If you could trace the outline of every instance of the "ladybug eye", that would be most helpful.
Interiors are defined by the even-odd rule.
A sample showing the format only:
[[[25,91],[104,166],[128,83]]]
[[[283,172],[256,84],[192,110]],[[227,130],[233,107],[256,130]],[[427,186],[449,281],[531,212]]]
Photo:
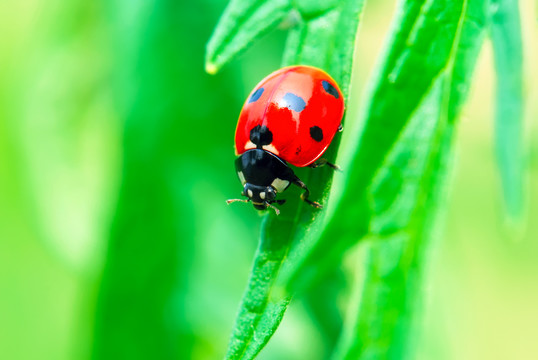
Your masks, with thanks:
[[[264,91],[264,87],[257,89],[250,97],[248,101],[248,103],[251,103],[256,101],[260,98]]]
[[[329,82],[325,80],[323,80],[322,83],[323,89],[329,94],[333,96],[337,99],[339,98],[339,94],[335,87]]]
[[[287,108],[296,112],[301,112],[306,106],[306,102],[300,97],[292,93],[286,93],[279,104],[282,107],[287,107]]]

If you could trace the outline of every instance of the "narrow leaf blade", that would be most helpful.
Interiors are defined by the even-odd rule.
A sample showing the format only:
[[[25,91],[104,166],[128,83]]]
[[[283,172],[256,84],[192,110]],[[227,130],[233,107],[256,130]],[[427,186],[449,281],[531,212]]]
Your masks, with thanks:
[[[524,173],[523,156],[523,96],[522,92],[523,84],[521,28],[518,1],[514,0],[492,0],[490,7],[490,30],[494,56],[497,81],[496,93],[495,128],[495,147],[507,214],[512,222],[516,222],[521,219],[524,207],[523,180]]]
[[[370,97],[365,118],[358,145],[350,164],[343,166],[350,169],[345,184],[341,199],[334,212],[347,215],[331,218],[319,239],[311,248],[296,268],[289,269],[283,280],[291,290],[311,281],[306,277],[318,272],[323,266],[341,257],[343,253],[368,231],[370,211],[367,203],[366,190],[415,110],[427,94],[433,83],[444,70],[452,59],[455,39],[461,25],[465,1],[441,1],[422,2],[410,1],[401,3],[401,11],[409,12],[398,17],[401,27],[396,26],[384,64],[376,78],[377,82]],[[335,244],[333,234],[339,234],[339,241]]]
[[[290,12],[290,0],[284,0],[264,1],[248,0],[232,0],[223,14],[214,32],[207,45],[206,60],[206,72],[214,74],[224,65],[247,48],[253,41],[277,26],[280,21]]]
[[[439,204],[443,199],[444,180],[450,158],[455,124],[466,97],[478,53],[483,43],[485,24],[485,3],[481,0],[470,0],[466,6],[465,17],[456,41],[457,48],[444,75],[438,79],[424,102],[416,112],[373,182],[371,191],[373,214],[366,250],[367,261],[361,271],[366,273],[358,306],[354,311],[340,344],[336,358],[353,359],[374,358],[412,358],[413,341],[416,337],[415,311],[422,299],[421,276],[424,265],[424,259],[433,231]]]

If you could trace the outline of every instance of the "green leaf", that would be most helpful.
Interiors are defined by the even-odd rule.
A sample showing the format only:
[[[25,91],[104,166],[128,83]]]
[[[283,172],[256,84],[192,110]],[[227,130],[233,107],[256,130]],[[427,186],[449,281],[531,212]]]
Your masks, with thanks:
[[[256,254],[247,289],[243,297],[225,359],[253,359],[267,342],[280,322],[290,300],[290,297],[273,290],[273,280],[277,275],[288,248],[288,244],[282,241],[275,241],[270,238],[262,237]]]
[[[182,256],[190,253],[190,236],[184,241],[177,241],[182,235],[194,232],[194,211],[185,211],[178,217],[180,200],[189,205],[188,194],[181,190],[177,191],[170,179],[170,170],[163,159],[169,154],[166,133],[180,133],[170,129],[166,119],[174,117],[181,96],[173,101],[162,95],[164,89],[172,89],[176,84],[167,70],[168,62],[182,58],[168,35],[176,21],[164,6],[160,7],[149,4],[134,8],[130,5],[110,4],[118,37],[113,40],[120,44],[115,50],[118,58],[114,73],[121,105],[118,111],[125,120],[123,127],[123,157],[121,185],[108,241],[107,252],[97,304],[92,357],[97,359],[122,358],[132,359],[182,357],[190,353],[191,341],[183,328],[184,295],[191,260]],[[125,99],[133,88],[137,89],[132,99]],[[175,294],[180,294],[172,306],[170,298]],[[128,21],[121,21],[127,12],[130,16]],[[132,58],[136,58],[137,66],[132,66]],[[182,183],[187,189],[189,184]],[[183,79],[189,79],[186,73]]]
[[[248,47],[257,38],[268,32],[277,26],[291,10],[291,2],[287,0],[259,1],[232,0],[223,14],[216,28],[207,45],[206,58],[206,71],[211,74],[215,73],[224,65]]]
[[[521,29],[518,0],[491,0],[490,11],[490,31],[492,43],[497,77],[495,122],[496,126],[495,139],[495,146],[498,164],[500,172],[506,210],[511,221],[521,220],[524,205],[523,182],[523,105],[522,82],[523,77],[522,64],[522,48]]]
[[[365,359],[405,358],[409,340],[408,336],[413,336],[412,320],[414,308],[421,298],[420,275],[424,243],[430,231],[428,222],[432,220],[439,191],[436,180],[444,173],[440,157],[450,155],[450,147],[440,147],[443,139],[450,145],[452,130],[446,127],[445,116],[441,115],[445,79],[439,79],[409,123],[372,183],[371,200],[373,214],[370,232],[363,245],[366,258],[359,270],[364,275],[359,302],[353,308],[335,358],[350,359]]]
[[[383,65],[374,79],[375,85],[368,101],[358,144],[349,164],[343,164],[344,169],[350,169],[344,183],[341,199],[332,213],[341,216],[332,216],[318,239],[305,249],[306,255],[296,263],[294,268],[287,269],[282,281],[292,290],[309,283],[310,278],[337,261],[345,251],[367,233],[370,225],[370,210],[367,197],[369,186],[418,106],[425,98],[434,82],[454,60],[457,34],[461,29],[466,2],[462,1],[434,0],[436,1],[406,1],[401,3],[387,53],[384,58]],[[338,243],[334,241],[336,235],[339,239]]]
[[[365,273],[359,304],[352,312],[335,358],[350,359],[361,359],[412,358],[413,340],[417,335],[414,318],[415,311],[422,299],[421,277],[440,202],[443,198],[444,181],[450,159],[455,124],[467,94],[477,56],[483,42],[485,25],[485,2],[481,0],[469,0],[466,6],[465,17],[456,36],[456,48],[443,75],[438,78],[423,102],[414,114],[375,178],[370,191],[373,214],[368,240],[365,244],[366,260],[360,271]]]
[[[295,11],[297,24],[290,32],[284,54],[283,65],[303,64],[315,66],[327,70],[340,86],[345,99],[348,99],[355,39],[359,20],[363,7],[364,1],[336,0],[327,1],[319,0],[302,0],[295,3],[297,7]],[[333,149],[338,147],[333,145]]]
[[[289,194],[287,202],[280,215],[268,214],[263,223],[260,245],[256,257],[248,287],[244,295],[230,343],[226,359],[251,359],[261,350],[277,327],[283,315],[290,297],[280,286],[275,291],[275,281],[282,265],[290,262],[286,256],[291,253],[300,253],[302,248],[302,240],[322,227],[324,211],[316,210],[300,201],[296,190],[288,190]],[[283,65],[306,64],[320,67],[329,73],[340,85],[344,94],[348,94],[355,37],[363,1],[340,0],[328,1],[305,1],[295,2],[292,11],[295,24],[291,29],[286,46]],[[267,1],[233,1],[229,6],[222,17],[208,46],[207,64],[217,64],[217,68],[246,47],[250,42],[275,25],[264,19],[282,19],[285,5],[275,6],[272,15]],[[320,197],[323,204],[327,201],[333,171],[327,167],[318,169],[297,169],[296,173],[309,187],[313,195]],[[339,140],[337,138],[324,156],[330,161],[334,159]],[[250,21],[252,14],[258,17],[257,21]],[[247,26],[243,28],[243,24],[256,24]]]
[[[320,335],[320,341],[319,346],[323,348],[323,352],[318,349],[319,358],[328,359],[334,350],[339,338],[343,324],[343,319],[341,305],[346,297],[346,289],[349,284],[347,277],[348,273],[341,267],[335,267],[329,272],[319,282],[300,297],[301,302],[317,331]]]

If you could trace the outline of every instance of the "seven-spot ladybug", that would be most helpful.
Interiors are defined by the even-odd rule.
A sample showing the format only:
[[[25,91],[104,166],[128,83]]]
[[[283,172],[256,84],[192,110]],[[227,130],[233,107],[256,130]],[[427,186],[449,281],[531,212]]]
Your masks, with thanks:
[[[335,169],[338,167],[320,158],[331,142],[336,132],[342,130],[341,122],[344,111],[344,99],[335,81],[325,72],[317,68],[309,66],[291,66],[276,71],[265,78],[256,86],[247,99],[240,114],[235,136],[235,147],[237,158],[235,162],[236,171],[243,187],[242,195],[249,198],[228,200],[228,204],[235,201],[252,202],[256,209],[263,210],[269,207],[280,213],[271,203],[283,204],[286,200],[275,200],[276,194],[285,190],[291,184],[295,184],[305,190],[300,199],[315,207],[320,208],[320,204],[309,199],[309,189],[294,173],[287,163],[300,167],[317,167],[323,165],[328,165]]]

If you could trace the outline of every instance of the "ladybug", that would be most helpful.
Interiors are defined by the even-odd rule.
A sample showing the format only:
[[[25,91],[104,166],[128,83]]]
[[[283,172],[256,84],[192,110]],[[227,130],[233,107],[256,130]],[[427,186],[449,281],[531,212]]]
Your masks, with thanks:
[[[228,204],[235,201],[252,202],[256,209],[263,210],[272,207],[278,215],[279,211],[272,203],[282,204],[286,200],[277,200],[275,196],[293,184],[304,189],[300,199],[317,208],[321,208],[320,204],[309,199],[309,189],[294,173],[287,163],[299,167],[315,167],[327,165],[335,169],[339,167],[320,158],[331,142],[337,131],[342,131],[341,121],[344,113],[344,101],[343,96],[336,82],[323,70],[309,66],[289,66],[273,72],[261,81],[252,91],[244,104],[239,117],[235,135],[235,151],[238,156],[235,162],[237,174],[243,186],[242,195],[248,198],[227,200]]]

